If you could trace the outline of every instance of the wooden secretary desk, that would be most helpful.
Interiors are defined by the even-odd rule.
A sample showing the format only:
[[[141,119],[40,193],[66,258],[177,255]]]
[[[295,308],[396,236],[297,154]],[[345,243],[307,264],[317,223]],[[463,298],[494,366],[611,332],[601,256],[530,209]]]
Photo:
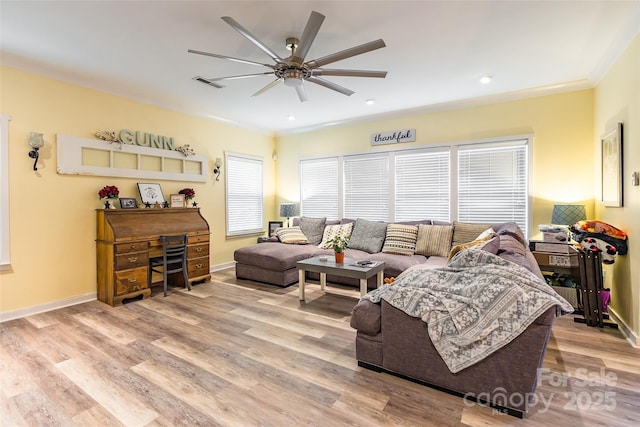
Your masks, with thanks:
[[[211,276],[209,269],[209,248],[210,232],[208,223],[201,214],[199,208],[165,208],[161,209],[127,209],[121,210],[97,209],[97,274],[98,300],[114,306],[122,304],[123,300],[139,297],[146,298],[152,293],[147,284],[149,257],[162,255],[162,247],[159,239],[160,235],[177,235],[184,234],[188,235],[187,261],[189,282],[210,280]],[[184,285],[181,273],[172,278],[174,284]]]

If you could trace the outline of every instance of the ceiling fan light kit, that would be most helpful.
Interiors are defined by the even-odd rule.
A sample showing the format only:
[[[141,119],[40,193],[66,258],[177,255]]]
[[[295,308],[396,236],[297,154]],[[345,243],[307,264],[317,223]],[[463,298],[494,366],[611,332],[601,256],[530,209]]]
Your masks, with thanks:
[[[387,71],[336,69],[322,69],[321,67],[332,63],[369,52],[386,46],[383,40],[379,39],[319,58],[305,62],[305,58],[326,16],[314,11],[310,15],[300,40],[293,37],[286,38],[286,48],[292,53],[289,57],[283,59],[231,17],[222,17],[222,19],[271,58],[275,64],[267,64],[201,51],[189,49],[188,52],[201,55],[268,68],[272,71],[267,72],[217,78],[194,77],[195,80],[218,89],[225,87],[215,82],[269,75],[277,78],[251,96],[258,96],[282,82],[287,86],[295,88],[301,103],[308,100],[304,87],[304,82],[310,82],[349,96],[355,92],[322,78],[321,76],[363,77],[376,78],[386,78]]]

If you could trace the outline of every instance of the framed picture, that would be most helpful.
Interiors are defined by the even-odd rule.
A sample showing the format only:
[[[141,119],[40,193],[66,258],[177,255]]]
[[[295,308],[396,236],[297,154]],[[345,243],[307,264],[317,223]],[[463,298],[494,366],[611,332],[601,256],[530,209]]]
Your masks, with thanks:
[[[278,227],[279,228],[283,227],[283,222],[281,221],[269,221],[268,232],[268,234],[270,237],[275,235],[275,231]]]
[[[163,195],[160,184],[154,183],[137,183],[138,188],[142,203],[146,204],[148,203],[152,205],[158,203],[162,205],[165,201]]]
[[[136,199],[134,198],[120,198],[119,201],[120,201],[120,205],[122,209],[134,209],[138,208],[138,204]]]
[[[622,148],[622,133],[623,123],[618,123],[615,128],[609,131],[601,137],[602,176],[602,202],[605,207],[623,207],[623,193]]]
[[[184,194],[171,194],[170,197],[170,207],[174,208],[175,207],[185,207],[185,203],[186,199]]]

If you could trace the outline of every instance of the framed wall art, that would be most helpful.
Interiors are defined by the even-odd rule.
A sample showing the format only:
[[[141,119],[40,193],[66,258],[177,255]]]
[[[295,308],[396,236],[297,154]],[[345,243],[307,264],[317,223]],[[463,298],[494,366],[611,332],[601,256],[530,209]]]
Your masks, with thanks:
[[[138,208],[138,204],[136,199],[134,198],[120,198],[119,201],[120,201],[120,205],[122,209],[134,209]]]
[[[185,201],[186,203],[185,195],[183,194],[171,194],[170,197],[170,207],[174,208],[175,207],[185,207],[186,205]]]
[[[618,123],[615,127],[604,134],[601,138],[602,182],[602,202],[605,207],[623,207],[623,175],[622,164],[623,159],[622,138],[623,123]]]
[[[283,222],[281,221],[269,221],[268,225],[268,236],[270,237],[275,235],[275,232],[277,228],[279,228],[283,227]]]
[[[146,204],[148,203],[152,205],[158,203],[162,205],[165,201],[160,185],[156,183],[137,183],[138,188],[142,203]]]

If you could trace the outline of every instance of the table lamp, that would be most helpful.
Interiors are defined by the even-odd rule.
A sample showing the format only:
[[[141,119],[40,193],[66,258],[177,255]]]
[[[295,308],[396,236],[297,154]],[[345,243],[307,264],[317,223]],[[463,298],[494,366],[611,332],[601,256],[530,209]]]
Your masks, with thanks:
[[[586,210],[584,205],[576,205],[568,204],[566,205],[554,205],[551,222],[552,224],[561,225],[565,225],[570,226],[581,220],[586,220]]]
[[[294,203],[282,203],[280,206],[280,216],[283,217],[287,218],[287,227],[289,227],[289,221],[290,217],[292,217],[296,215],[296,204]]]

